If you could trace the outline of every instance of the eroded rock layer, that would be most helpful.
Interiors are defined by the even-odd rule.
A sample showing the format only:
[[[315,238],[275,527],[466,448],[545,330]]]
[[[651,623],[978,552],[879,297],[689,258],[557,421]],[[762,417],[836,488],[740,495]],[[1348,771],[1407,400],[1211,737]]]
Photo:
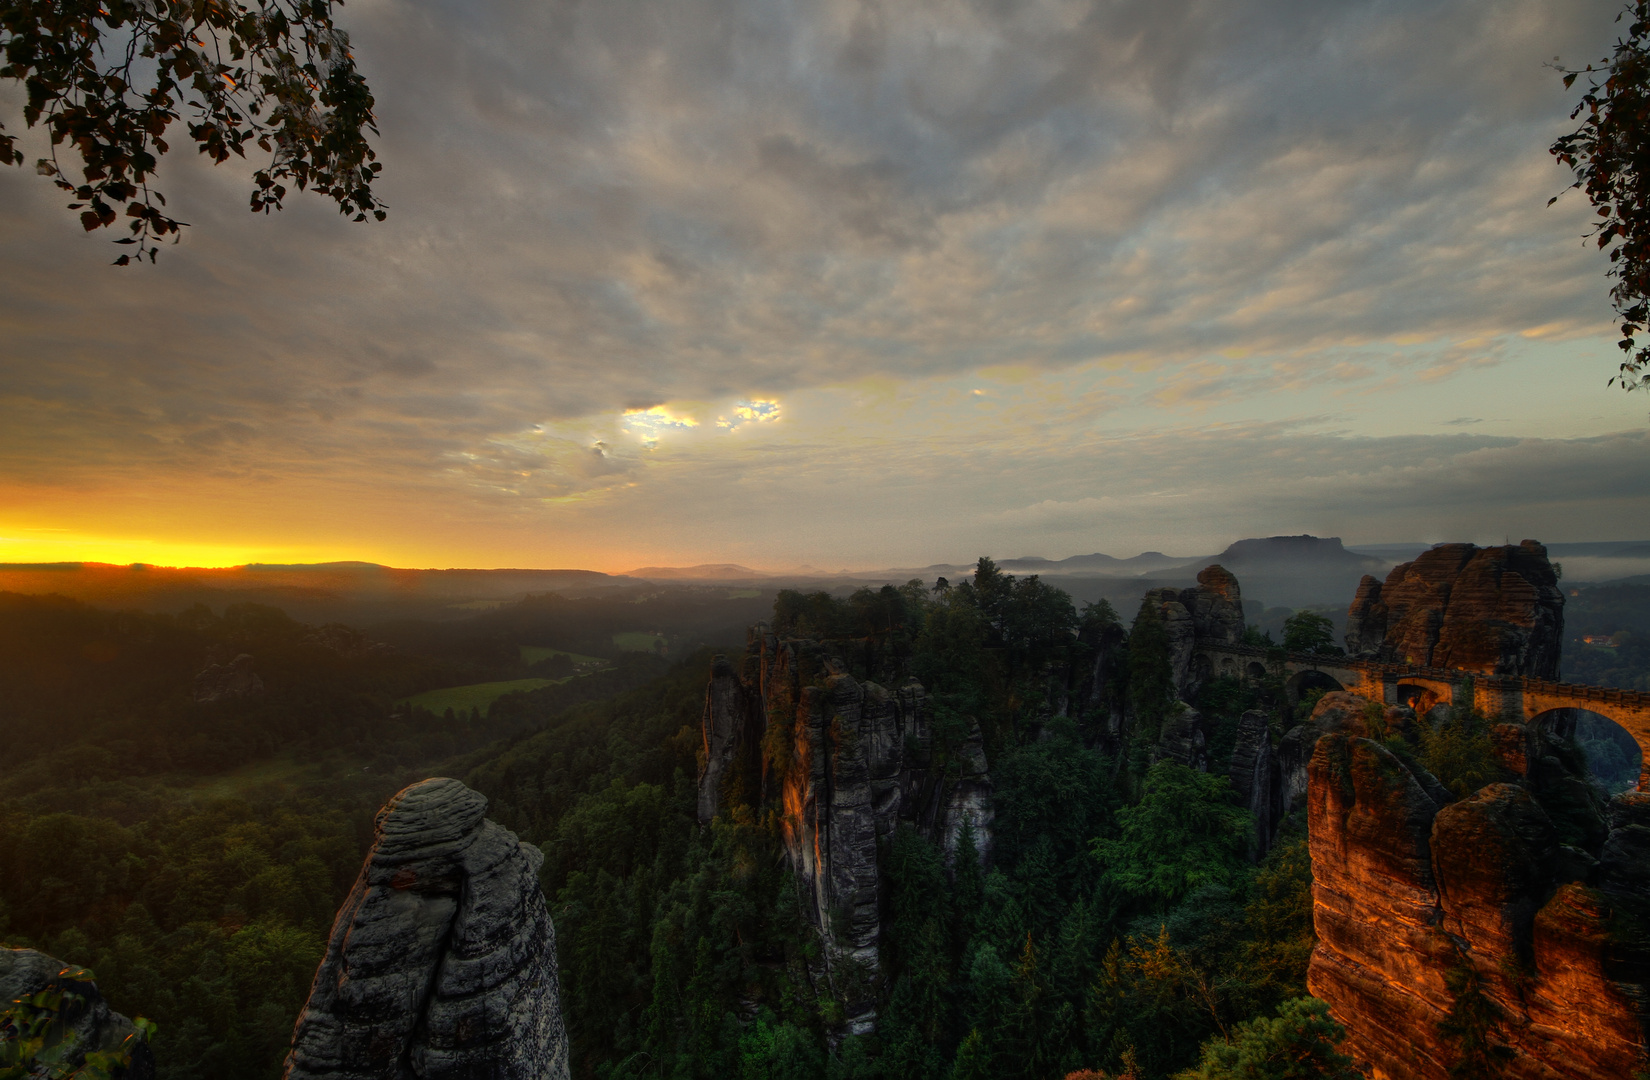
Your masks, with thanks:
[[[801,639],[781,639],[761,625],[752,628],[739,674],[725,657],[714,661],[704,712],[704,757],[699,777],[698,812],[702,824],[741,806],[778,805],[788,856],[810,901],[806,909],[826,946],[824,974],[842,999],[850,1032],[871,1029],[879,968],[881,886],[877,869],[877,844],[904,821],[954,857],[965,823],[972,825],[978,857],[989,852],[991,818],[991,787],[978,724],[970,719],[967,730],[936,736],[923,685],[907,677],[890,688],[852,676],[827,644]]]
[[[1516,773],[1456,800],[1426,770],[1372,737],[1376,709],[1359,717],[1352,701],[1336,702],[1339,724],[1324,712],[1307,772],[1316,944],[1307,983],[1348,1029],[1347,1051],[1367,1064],[1375,1080],[1446,1080],[1480,1039],[1495,1075],[1522,1080],[1598,1080],[1631,1076],[1646,1065],[1641,958],[1611,930],[1635,908],[1633,872],[1616,869],[1635,860],[1648,804],[1635,792],[1612,802],[1608,833],[1594,845],[1610,859],[1564,844],[1566,823],[1576,809]],[[1523,739],[1519,762],[1564,764],[1533,731]]]
[[[438,777],[410,786],[392,798],[378,816],[376,840],[350,896],[340,910],[309,999],[298,1019],[285,1073],[289,1080],[438,1080],[555,1080],[568,1076],[568,1049],[560,1007],[554,930],[537,877],[543,855],[485,817],[486,799],[456,780]]]
[[[1385,661],[1425,667],[1450,668],[1501,676],[1526,676],[1556,681],[1562,637],[1564,596],[1544,546],[1528,539],[1517,545],[1483,548],[1461,543],[1437,545],[1413,561],[1393,568],[1384,583],[1365,575],[1348,614],[1346,644],[1351,653]]]

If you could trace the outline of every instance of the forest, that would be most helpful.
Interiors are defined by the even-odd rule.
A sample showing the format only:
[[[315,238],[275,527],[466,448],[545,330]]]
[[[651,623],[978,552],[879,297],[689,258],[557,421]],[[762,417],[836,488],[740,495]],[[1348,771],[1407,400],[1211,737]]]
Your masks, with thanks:
[[[878,852],[887,889],[877,1031],[845,1036],[839,1004],[807,977],[821,944],[805,919],[779,842],[777,807],[744,808],[700,828],[694,816],[705,685],[714,647],[670,661],[645,653],[617,654],[604,670],[496,702],[483,715],[439,717],[397,704],[416,689],[520,672],[509,638],[425,632],[425,649],[368,647],[340,627],[323,634],[255,604],[166,615],[115,614],[52,598],[3,597],[10,748],[0,779],[0,939],[92,968],[114,1009],[157,1022],[156,1052],[163,1078],[275,1077],[337,909],[370,842],[373,812],[398,786],[427,775],[455,775],[490,799],[489,815],[546,853],[541,879],[557,928],[564,1008],[578,1077],[896,1077],[951,1078],[1352,1076],[1334,1023],[1303,986],[1314,935],[1303,814],[1292,814],[1266,858],[1253,861],[1252,825],[1224,777],[1242,711],[1267,710],[1275,738],[1314,701],[1290,705],[1277,681],[1207,683],[1196,705],[1213,722],[1208,773],[1154,758],[1158,727],[1177,712],[1164,628],[1149,604],[1127,626],[1105,601],[1083,608],[1037,577],[1014,578],[983,558],[971,579],[833,595],[780,592],[771,613],[776,632],[830,642],[861,677],[914,674],[926,686],[939,728],[966,716],[979,722],[993,779],[996,816],[988,865],[964,842],[950,866],[936,846],[903,828]],[[1114,684],[1134,720],[1123,742],[1105,737],[1104,716],[1056,708],[1062,689],[1106,641],[1122,644]],[[1481,718],[1461,714],[1414,752],[1445,782],[1471,783],[1488,759]],[[255,654],[268,692],[237,701],[201,705],[186,692],[200,658]],[[1305,612],[1286,627],[1291,647],[1329,647],[1322,619]],[[270,760],[299,770],[281,783],[255,781]],[[532,613],[489,616],[494,627]]]

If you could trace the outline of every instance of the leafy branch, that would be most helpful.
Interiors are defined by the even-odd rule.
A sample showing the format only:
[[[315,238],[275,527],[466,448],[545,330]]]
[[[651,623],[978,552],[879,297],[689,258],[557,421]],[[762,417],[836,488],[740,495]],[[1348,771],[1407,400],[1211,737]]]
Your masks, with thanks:
[[[1580,69],[1560,68],[1566,90],[1585,74],[1588,86],[1569,118],[1585,117],[1578,128],[1552,143],[1549,151],[1576,174],[1572,189],[1584,189],[1600,219],[1586,236],[1595,239],[1599,249],[1609,248],[1610,276],[1617,280],[1610,295],[1622,328],[1618,346],[1627,354],[1612,382],[1628,390],[1650,387],[1650,346],[1637,344],[1650,318],[1650,0],[1634,0],[1616,19],[1629,18],[1626,36],[1618,39],[1612,56]]]
[[[115,260],[117,266],[156,256],[159,240],[187,225],[165,212],[166,198],[149,186],[172,124],[182,120],[199,152],[219,164],[256,146],[270,157],[253,175],[252,212],[280,210],[290,186],[313,189],[336,201],[341,212],[357,221],[385,219],[385,207],[371,189],[381,169],[365,133],[376,132],[373,95],[356,68],[346,33],[333,25],[331,0],[262,0],[253,7],[236,0],[10,0],[0,7],[0,76],[22,82],[28,96],[22,114],[27,127],[44,126],[51,138],[50,154],[36,161],[36,170],[69,194],[87,233],[126,218],[131,235],[115,241],[138,249]],[[22,166],[25,157],[0,124],[0,162]],[[73,179],[59,152],[77,153],[81,179]]]

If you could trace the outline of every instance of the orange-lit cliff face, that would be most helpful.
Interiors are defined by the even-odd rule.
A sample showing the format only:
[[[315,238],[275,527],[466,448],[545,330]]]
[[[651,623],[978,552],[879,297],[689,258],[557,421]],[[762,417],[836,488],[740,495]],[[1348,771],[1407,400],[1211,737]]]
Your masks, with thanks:
[[[1501,755],[1508,779],[1455,801],[1419,766],[1399,758],[1354,720],[1318,738],[1309,766],[1308,806],[1317,944],[1307,983],[1349,1030],[1347,1051],[1368,1064],[1376,1080],[1445,1080],[1479,1040],[1492,1074],[1522,1080],[1614,1080],[1646,1067],[1641,957],[1617,934],[1624,916],[1650,900],[1643,841],[1650,837],[1650,796],[1632,792],[1609,803],[1587,799],[1537,733],[1497,726],[1503,743],[1518,734],[1522,753]]]
[[[875,1019],[883,887],[877,869],[877,845],[903,820],[953,853],[964,821],[972,822],[982,852],[990,837],[990,784],[977,726],[965,745],[947,748],[961,766],[959,777],[948,778],[932,767],[934,748],[925,690],[915,679],[903,679],[892,689],[854,678],[834,655],[831,643],[779,638],[760,625],[751,630],[740,677],[726,659],[716,660],[707,692],[699,799],[700,821],[761,804],[779,809],[786,851],[810,902],[804,907],[825,945],[822,968],[815,973],[841,1001],[849,1032],[870,1031]]]
[[[1347,643],[1351,651],[1394,662],[1507,676],[1516,675],[1557,680],[1565,598],[1544,546],[1528,539],[1519,545],[1479,548],[1471,544],[1442,544],[1393,569],[1383,583],[1366,574],[1348,613]]]

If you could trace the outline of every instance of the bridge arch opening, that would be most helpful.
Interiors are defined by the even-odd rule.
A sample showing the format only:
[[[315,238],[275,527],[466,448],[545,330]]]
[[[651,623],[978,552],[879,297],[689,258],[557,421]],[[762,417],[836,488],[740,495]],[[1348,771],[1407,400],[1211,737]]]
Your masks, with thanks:
[[[1343,685],[1333,677],[1321,671],[1308,669],[1297,673],[1289,678],[1285,685],[1287,697],[1291,704],[1297,704],[1306,696],[1316,689],[1323,692],[1341,691],[1345,689]]]
[[[1577,708],[1554,708],[1541,713],[1531,719],[1530,724],[1555,737],[1574,744],[1581,753],[1594,780],[1611,796],[1637,787],[1643,767],[1643,751],[1634,736],[1610,718],[1590,710]]]
[[[1263,679],[1267,675],[1267,671],[1264,665],[1257,661],[1252,661],[1248,663],[1246,671],[1247,676],[1252,679]]]

